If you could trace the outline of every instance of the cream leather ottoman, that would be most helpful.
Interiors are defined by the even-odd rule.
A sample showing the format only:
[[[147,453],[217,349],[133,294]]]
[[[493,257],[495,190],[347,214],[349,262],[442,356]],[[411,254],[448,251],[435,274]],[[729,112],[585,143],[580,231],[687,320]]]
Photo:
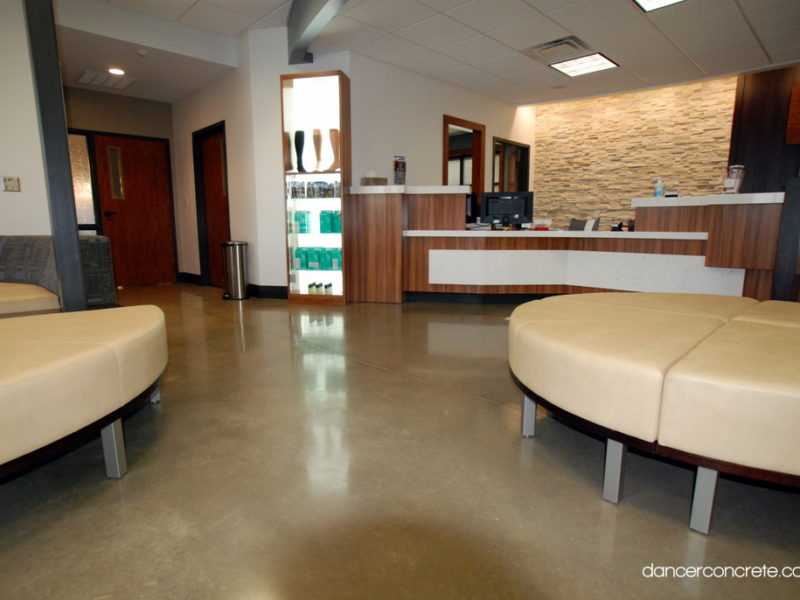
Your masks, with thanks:
[[[708,464],[709,460],[800,476],[800,444],[794,441],[793,428],[800,420],[800,307],[793,303],[771,302],[760,303],[748,298],[694,294],[602,293],[557,296],[523,304],[512,313],[509,331],[509,362],[513,375],[524,389],[522,431],[524,436],[534,435],[536,402],[580,420],[607,438],[603,497],[615,503],[620,499],[625,447],[630,444],[657,454],[695,456],[694,464]],[[717,470],[700,466],[690,525],[699,531],[708,532]]]
[[[154,306],[129,307],[0,319],[0,464],[6,463],[63,438],[114,413],[151,387],[164,371],[167,361],[166,330],[162,311]],[[121,419],[117,418],[102,430],[104,451],[108,476],[120,477],[125,471],[124,447],[122,443]],[[150,400],[158,401],[157,387]]]
[[[56,312],[60,311],[60,302],[57,295],[42,287],[33,284],[0,282],[0,317],[13,316],[41,313]]]

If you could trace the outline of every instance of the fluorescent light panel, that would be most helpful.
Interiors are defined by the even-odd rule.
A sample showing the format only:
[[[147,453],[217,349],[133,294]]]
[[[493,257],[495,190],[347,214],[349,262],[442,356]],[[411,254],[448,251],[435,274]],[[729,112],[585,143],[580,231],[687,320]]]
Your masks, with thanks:
[[[601,54],[597,53],[590,55],[557,63],[550,64],[550,66],[571,77],[573,77],[607,69],[618,67],[618,65]]]
[[[684,1],[685,0],[633,0],[646,12],[651,11]]]

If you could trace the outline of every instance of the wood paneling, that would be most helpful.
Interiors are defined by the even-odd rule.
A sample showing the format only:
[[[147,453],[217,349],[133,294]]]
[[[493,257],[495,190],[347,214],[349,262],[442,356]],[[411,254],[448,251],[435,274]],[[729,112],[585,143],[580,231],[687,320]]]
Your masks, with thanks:
[[[664,240],[577,238],[499,237],[409,237],[404,239],[403,278],[403,291],[434,292],[507,294],[570,293],[605,290],[563,285],[499,285],[481,286],[430,284],[428,270],[428,251],[434,249],[469,250],[564,250],[693,255],[701,256],[705,254],[706,242],[694,240]]]
[[[720,205],[708,207],[709,215],[708,246],[706,265],[712,267],[736,268],[772,270],[774,266],[782,204],[758,204],[756,205]]]
[[[406,194],[406,223],[405,228],[409,230],[466,230],[466,194]]]
[[[744,279],[742,296],[753,298],[757,300],[762,301],[771,299],[772,293],[774,271],[770,270],[766,270],[746,269]]]
[[[347,260],[346,287],[349,301],[402,303],[402,214],[403,194],[379,194],[361,195],[345,195],[343,211],[345,250]]]
[[[641,207],[635,209],[636,231],[708,232],[708,206],[679,206],[677,207]]]
[[[739,76],[733,120],[729,158],[729,164],[744,164],[746,169],[742,189],[742,193],[783,191],[786,180],[796,175],[800,166],[800,145],[786,146],[786,133],[792,87],[800,82],[800,65],[786,68],[752,73]]]

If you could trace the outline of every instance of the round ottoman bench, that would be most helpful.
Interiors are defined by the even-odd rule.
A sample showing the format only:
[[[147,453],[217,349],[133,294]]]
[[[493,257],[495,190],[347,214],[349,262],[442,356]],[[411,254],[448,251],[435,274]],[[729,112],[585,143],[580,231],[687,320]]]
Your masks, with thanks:
[[[603,497],[615,503],[620,499],[626,445],[698,465],[690,528],[708,533],[718,471],[800,486],[800,439],[794,434],[800,419],[800,305],[788,302],[758,302],[749,298],[694,294],[618,292],[555,296],[523,304],[512,312],[509,330],[509,361],[512,375],[524,392],[522,426],[523,436],[533,436],[537,402],[570,420],[573,425],[597,432],[607,439]]]

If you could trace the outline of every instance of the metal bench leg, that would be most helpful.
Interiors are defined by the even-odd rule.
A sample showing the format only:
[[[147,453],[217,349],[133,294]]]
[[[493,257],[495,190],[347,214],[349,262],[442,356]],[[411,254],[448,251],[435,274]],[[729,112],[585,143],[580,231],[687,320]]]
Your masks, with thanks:
[[[624,465],[626,453],[626,446],[620,442],[611,439],[607,439],[606,446],[603,491],[603,498],[606,500],[616,504],[621,499],[622,493],[624,473]]]
[[[522,408],[521,435],[526,438],[535,436],[536,413],[537,409],[537,403],[526,395],[523,395]]]
[[[107,477],[112,478],[121,478],[127,471],[127,465],[125,452],[123,432],[121,419],[118,419],[101,429],[101,437]]]
[[[160,387],[156,387],[151,393],[149,400],[150,404],[152,405],[161,404],[161,398]]]
[[[689,527],[694,530],[704,534],[708,534],[710,527],[715,497],[716,486],[718,479],[718,471],[716,470],[698,466],[695,481]]]

